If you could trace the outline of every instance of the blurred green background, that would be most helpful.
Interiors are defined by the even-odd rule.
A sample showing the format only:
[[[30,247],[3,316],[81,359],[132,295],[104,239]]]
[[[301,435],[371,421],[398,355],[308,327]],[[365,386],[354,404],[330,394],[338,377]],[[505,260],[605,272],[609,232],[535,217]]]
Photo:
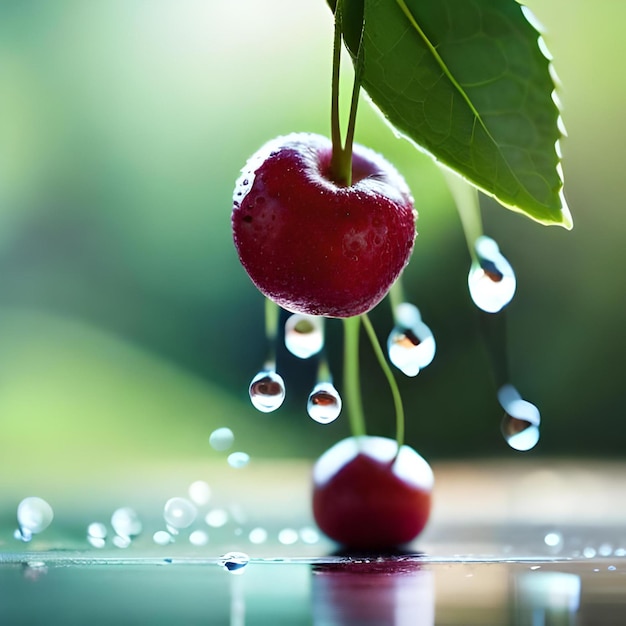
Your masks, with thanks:
[[[231,241],[229,217],[233,184],[247,157],[269,138],[293,131],[329,132],[332,22],[325,2],[199,0],[7,1],[0,2],[0,465],[3,475],[88,476],[149,461],[209,458],[208,434],[217,426],[231,426],[239,447],[255,457],[314,457],[349,431],[345,417],[324,428],[305,416],[306,397],[313,383],[314,367],[280,352],[278,366],[288,385],[287,403],[273,415],[258,414],[247,401],[247,385],[264,360],[263,301],[239,265]],[[619,69],[626,58],[626,41],[622,35],[626,4],[614,0],[529,2],[548,32],[546,38],[563,84],[564,117],[570,136],[563,144],[566,192],[575,222],[574,231],[543,227],[485,200],[484,223],[516,270],[519,289],[508,313],[512,379],[524,397],[540,406],[543,422],[541,443],[528,455],[621,456],[626,442],[624,361],[626,299],[624,293],[626,219],[623,215],[626,85]],[[437,336],[438,354],[432,365],[415,379],[400,379],[408,416],[407,440],[430,459],[514,455],[499,435],[500,412],[466,285],[469,259],[456,213],[442,178],[432,161],[395,136],[364,100],[360,110],[356,139],[385,154],[404,174],[415,195],[420,216],[415,254],[405,276],[405,289]],[[364,341],[362,355],[367,417],[371,432],[394,436],[392,405],[386,383]],[[328,324],[330,359],[340,388],[341,324]],[[390,330],[391,313],[384,302],[371,314],[382,340]]]

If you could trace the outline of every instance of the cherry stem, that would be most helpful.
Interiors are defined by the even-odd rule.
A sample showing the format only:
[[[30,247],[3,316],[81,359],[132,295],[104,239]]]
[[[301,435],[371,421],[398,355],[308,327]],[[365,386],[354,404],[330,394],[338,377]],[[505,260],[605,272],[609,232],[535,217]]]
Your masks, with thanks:
[[[475,249],[476,240],[483,235],[483,227],[480,209],[477,189],[472,185],[465,181],[457,175],[444,169],[443,172],[449,189],[457,208],[464,232],[469,252],[473,262],[477,263],[478,261]]]
[[[397,383],[381,347],[372,324],[367,314],[362,314],[361,317],[365,328],[380,366],[386,376],[393,398],[396,417],[396,433],[397,449],[399,451],[404,442],[405,428],[405,419],[403,406],[400,392]]]
[[[331,138],[332,142],[331,175],[335,183],[348,186],[352,185],[352,155],[358,105],[360,91],[361,61],[357,58],[345,144],[342,145],[340,117],[340,97],[339,92],[341,55],[342,51],[342,0],[337,0],[335,10],[335,19],[333,49],[333,63],[331,97]]]
[[[355,316],[343,319],[344,325],[344,379],[343,383],[350,427],[353,436],[357,437],[366,435],[365,423],[361,393],[359,373],[359,346],[360,316]]]

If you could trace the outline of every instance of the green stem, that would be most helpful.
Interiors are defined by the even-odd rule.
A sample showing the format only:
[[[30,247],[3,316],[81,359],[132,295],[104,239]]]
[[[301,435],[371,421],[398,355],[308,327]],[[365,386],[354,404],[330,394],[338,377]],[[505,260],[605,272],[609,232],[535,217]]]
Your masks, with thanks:
[[[362,436],[366,434],[359,377],[359,344],[360,316],[343,319],[344,325],[344,393],[347,406],[351,432],[353,436]]]
[[[457,175],[444,169],[443,172],[450,191],[457,208],[464,232],[469,252],[473,262],[478,262],[475,250],[475,243],[478,238],[483,235],[483,228],[477,189],[465,181]]]
[[[342,36],[341,30],[341,0],[337,0],[335,11],[332,69],[331,98],[331,134],[332,148],[331,171],[335,178],[340,177],[342,170],[342,165],[341,161],[343,152],[340,127],[339,96],[340,68]]]
[[[399,451],[404,442],[405,430],[405,419],[403,406],[401,397],[397,383],[389,366],[371,323],[366,313],[361,316],[365,328],[379,363],[388,381],[393,398],[396,417],[396,438],[398,450]]]
[[[360,89],[361,84],[362,62],[361,45],[359,48],[355,72],[345,144],[342,145],[340,118],[340,97],[339,93],[341,53],[342,49],[342,0],[337,0],[335,11],[335,19],[333,49],[333,63],[331,97],[331,137],[332,143],[331,176],[337,184],[348,186],[352,185],[352,155]]]

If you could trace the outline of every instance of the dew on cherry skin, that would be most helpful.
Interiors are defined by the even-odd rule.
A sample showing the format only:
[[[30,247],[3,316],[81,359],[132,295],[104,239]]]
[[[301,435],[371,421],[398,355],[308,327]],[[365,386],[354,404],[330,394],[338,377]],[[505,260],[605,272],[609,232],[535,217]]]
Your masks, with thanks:
[[[286,348],[295,356],[302,359],[307,359],[321,351],[324,345],[324,321],[322,317],[296,313],[291,315],[287,320],[285,324],[285,332],[284,339]]]
[[[419,371],[429,365],[435,356],[436,346],[435,340],[431,330],[422,320],[419,310],[414,304],[404,302],[398,305],[394,311],[394,317],[396,321],[396,325],[389,335],[387,343],[388,356],[391,362],[406,375],[412,377],[417,375]]]
[[[221,556],[219,563],[228,573],[239,575],[244,573],[245,569],[251,559],[246,553],[233,551],[234,552],[229,552]]]
[[[468,285],[471,297],[477,307],[489,313],[495,313],[503,309],[513,298],[516,287],[516,278],[512,267],[501,253],[497,244],[494,240],[486,236],[480,236],[475,243],[475,248],[477,260],[472,263],[468,277]]]
[[[252,380],[249,387],[249,393],[252,404],[258,410],[265,413],[271,412],[279,408],[283,403],[285,396],[285,386],[282,377],[275,371],[266,369],[259,372]]]
[[[501,431],[508,444],[514,449],[521,451],[527,451],[531,449],[538,443],[540,435],[539,428],[541,419],[539,411],[535,405],[522,399],[518,391],[511,384],[505,384],[498,391],[498,399],[505,412],[501,424]]]
[[[329,382],[318,382],[315,386],[308,399],[307,407],[307,411],[310,417],[317,422],[323,424],[327,424],[332,422],[337,419],[341,412],[342,408],[342,400],[336,388]]]

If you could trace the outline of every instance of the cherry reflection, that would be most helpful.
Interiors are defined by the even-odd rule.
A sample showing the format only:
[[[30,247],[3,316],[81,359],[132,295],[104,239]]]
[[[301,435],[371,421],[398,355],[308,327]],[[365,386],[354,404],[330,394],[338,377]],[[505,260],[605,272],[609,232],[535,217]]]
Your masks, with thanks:
[[[435,622],[435,590],[433,573],[413,557],[390,557],[382,559],[374,557],[370,560],[364,559],[312,566],[312,613],[314,626],[361,626],[385,624],[391,626],[433,626]]]

